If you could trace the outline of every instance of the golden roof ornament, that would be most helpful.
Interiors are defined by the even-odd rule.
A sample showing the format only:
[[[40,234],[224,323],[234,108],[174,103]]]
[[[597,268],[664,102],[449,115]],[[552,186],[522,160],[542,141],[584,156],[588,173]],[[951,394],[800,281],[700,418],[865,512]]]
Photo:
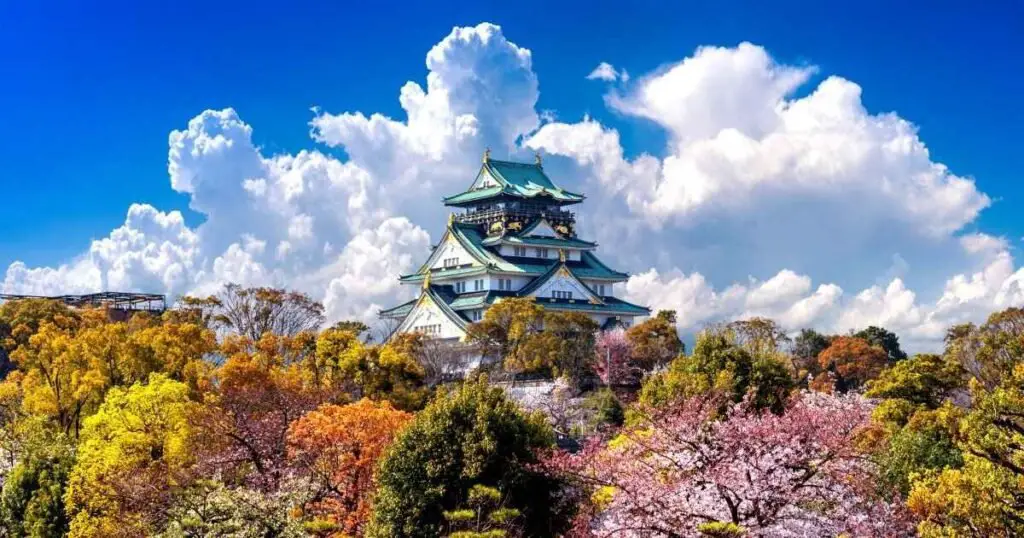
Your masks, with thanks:
[[[453,212],[449,214],[447,224],[449,228],[453,225],[455,219],[455,215],[454,212]]]
[[[560,262],[565,263],[566,261],[566,253],[565,249],[559,249],[559,258]]]
[[[430,286],[431,274],[429,271],[429,269],[424,278],[422,286],[422,289],[425,290],[429,289]]]
[[[487,147],[483,155],[483,163],[488,163],[490,159],[490,153],[491,151],[489,147]]]

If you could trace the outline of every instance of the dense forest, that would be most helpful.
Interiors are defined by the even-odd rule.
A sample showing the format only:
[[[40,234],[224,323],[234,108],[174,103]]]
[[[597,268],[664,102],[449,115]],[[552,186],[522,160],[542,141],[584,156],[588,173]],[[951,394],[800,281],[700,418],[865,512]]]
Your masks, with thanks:
[[[949,327],[942,354],[906,355],[893,333],[879,326],[839,335],[786,331],[770,320],[757,318],[707,326],[687,350],[677,335],[674,312],[664,311],[633,327],[602,332],[586,315],[549,312],[528,298],[500,301],[468,330],[467,344],[447,344],[415,334],[383,335],[354,320],[325,327],[322,305],[297,292],[229,285],[212,298],[186,297],[160,316],[142,313],[116,323],[102,310],[74,310],[52,300],[17,300],[0,304],[0,458],[2,535],[13,537],[517,537],[970,536],[1024,536],[1024,309],[994,312],[984,324]],[[552,389],[527,403],[518,396],[526,384],[545,385]],[[484,360],[469,361],[467,347]]]

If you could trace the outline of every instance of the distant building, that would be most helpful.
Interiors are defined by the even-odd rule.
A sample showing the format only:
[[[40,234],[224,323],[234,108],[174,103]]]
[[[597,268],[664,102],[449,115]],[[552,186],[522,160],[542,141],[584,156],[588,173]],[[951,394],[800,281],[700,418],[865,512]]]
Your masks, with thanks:
[[[30,299],[41,299],[58,301],[74,308],[101,308],[106,309],[111,321],[122,321],[128,319],[134,312],[146,312],[159,314],[166,310],[166,296],[159,294],[124,292],[99,292],[90,294],[45,296],[33,295],[0,294],[0,301],[10,301]]]
[[[482,167],[467,191],[444,199],[444,204],[462,211],[450,216],[444,235],[427,260],[415,273],[399,277],[401,283],[420,286],[421,292],[416,299],[381,312],[381,317],[399,321],[397,332],[421,332],[441,339],[462,340],[468,324],[482,319],[487,308],[504,298],[532,296],[548,310],[583,312],[604,327],[630,326],[636,317],[649,315],[649,308],[627,302],[615,296],[616,289],[630,275],[609,268],[594,255],[598,244],[577,237],[575,232],[576,216],[565,207],[583,202],[584,196],[559,188],[545,174],[539,156],[535,164],[493,160],[485,153]]]

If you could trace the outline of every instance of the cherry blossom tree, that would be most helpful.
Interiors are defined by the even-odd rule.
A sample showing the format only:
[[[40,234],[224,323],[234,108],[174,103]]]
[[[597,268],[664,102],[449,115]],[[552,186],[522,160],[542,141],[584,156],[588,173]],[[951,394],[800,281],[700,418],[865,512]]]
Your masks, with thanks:
[[[554,474],[576,481],[587,500],[575,533],[583,536],[650,537],[680,538],[713,535],[761,536],[910,536],[914,531],[898,498],[888,502],[876,494],[873,466],[855,449],[855,438],[868,420],[872,405],[862,397],[804,393],[794,400],[783,415],[756,412],[746,401],[734,407],[724,419],[712,420],[721,403],[710,397],[685,399],[657,415],[641,418],[639,423],[608,442],[592,441],[576,454],[555,453],[545,463]]]
[[[595,343],[595,357],[593,369],[605,385],[612,385],[624,383],[634,379],[636,372],[631,365],[632,348],[624,330],[620,328],[599,333]]]

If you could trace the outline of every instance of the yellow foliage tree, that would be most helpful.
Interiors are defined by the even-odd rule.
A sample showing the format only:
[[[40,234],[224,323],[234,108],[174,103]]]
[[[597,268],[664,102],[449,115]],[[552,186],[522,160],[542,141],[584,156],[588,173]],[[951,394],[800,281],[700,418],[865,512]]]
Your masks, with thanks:
[[[168,491],[173,489],[193,461],[194,447],[189,417],[195,413],[196,404],[190,400],[188,387],[161,374],[152,374],[146,384],[137,383],[129,388],[112,387],[96,413],[85,420],[75,462],[65,499],[66,509],[71,519],[71,538],[151,535],[154,521],[166,502]]]
[[[44,321],[36,333],[29,338],[27,344],[18,348],[12,355],[25,375],[22,381],[25,412],[51,417],[64,432],[77,436],[83,418],[96,409],[108,389],[117,386],[127,386],[146,379],[151,373],[160,372],[187,383],[195,393],[208,385],[209,366],[203,357],[217,348],[214,333],[195,324],[155,324],[151,318],[137,323],[92,323],[75,331]]]

